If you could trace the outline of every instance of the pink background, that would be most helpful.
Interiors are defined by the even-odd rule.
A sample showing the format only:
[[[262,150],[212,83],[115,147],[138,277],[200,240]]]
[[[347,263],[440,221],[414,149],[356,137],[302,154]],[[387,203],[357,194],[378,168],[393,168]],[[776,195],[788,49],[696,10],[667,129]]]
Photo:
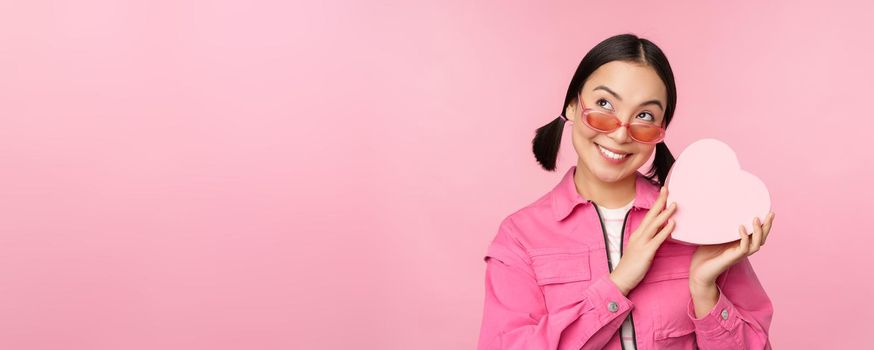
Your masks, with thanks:
[[[529,148],[534,129],[556,117],[574,69],[591,46],[613,34],[631,32],[653,40],[666,51],[678,79],[678,109],[667,140],[676,154],[695,139],[714,136],[733,145],[744,168],[760,176],[770,188],[777,217],[769,244],[751,259],[775,306],[771,340],[776,348],[848,348],[869,343],[874,283],[870,277],[872,188],[871,113],[874,43],[868,17],[874,9],[864,1],[774,2],[533,2],[478,1],[386,2],[320,1],[292,4],[282,1],[0,1],[0,309],[0,349],[473,349],[482,313],[484,252],[501,219],[550,190],[576,158],[566,133],[557,174],[540,170]]]

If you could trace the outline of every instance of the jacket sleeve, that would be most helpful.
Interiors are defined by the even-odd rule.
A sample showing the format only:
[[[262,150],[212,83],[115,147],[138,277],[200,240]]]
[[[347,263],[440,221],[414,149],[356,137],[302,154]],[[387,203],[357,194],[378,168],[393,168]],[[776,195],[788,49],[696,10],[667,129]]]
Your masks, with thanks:
[[[557,310],[546,310],[543,292],[537,282],[527,254],[513,237],[511,225],[502,224],[484,259],[486,263],[485,292],[484,310],[477,350],[514,349],[602,349],[617,331],[633,306],[632,302],[626,298],[607,275],[595,280],[577,301]],[[607,305],[614,301],[618,307],[611,312]]]
[[[695,317],[693,300],[689,300],[687,311],[694,324],[698,344],[701,349],[771,349],[769,338],[769,329],[773,313],[773,307],[770,300],[758,279],[747,257],[744,257],[724,272],[720,282],[717,278],[717,287],[719,294],[717,302],[711,311],[699,319]]]

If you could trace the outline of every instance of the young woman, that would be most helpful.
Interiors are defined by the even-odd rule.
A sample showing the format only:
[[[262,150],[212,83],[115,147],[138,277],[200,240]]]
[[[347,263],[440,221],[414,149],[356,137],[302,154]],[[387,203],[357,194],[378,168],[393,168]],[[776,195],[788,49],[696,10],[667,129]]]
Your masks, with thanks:
[[[545,169],[553,172],[564,126],[568,123],[578,160],[551,191],[504,219],[486,253],[485,302],[478,349],[771,349],[768,333],[773,307],[747,258],[765,244],[775,213],[770,212],[764,222],[753,217],[754,232],[748,234],[741,224],[738,241],[715,245],[692,246],[666,241],[675,224],[670,218],[677,204],[666,202],[667,192],[662,183],[675,160],[662,140],[675,109],[676,91],[672,70],[662,51],[650,41],[628,33],[608,38],[593,48],[582,60],[571,81],[560,116],[537,130],[533,143],[534,156]],[[655,151],[653,163],[647,176],[638,171]],[[712,227],[716,231],[736,228]]]

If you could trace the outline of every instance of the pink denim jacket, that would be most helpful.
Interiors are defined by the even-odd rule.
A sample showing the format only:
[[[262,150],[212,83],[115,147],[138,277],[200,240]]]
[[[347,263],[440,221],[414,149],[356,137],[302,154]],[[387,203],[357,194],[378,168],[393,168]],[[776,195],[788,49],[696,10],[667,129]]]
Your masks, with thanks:
[[[630,314],[637,349],[771,349],[768,332],[773,312],[772,304],[746,257],[732,266],[717,279],[719,298],[714,308],[700,319],[696,318],[688,284],[690,260],[696,247],[665,240],[657,251],[649,271],[638,285],[624,297],[609,277],[610,268],[600,215],[593,203],[579,195],[573,180],[575,166],[569,169],[556,187],[533,203],[511,214],[503,220],[486,253],[485,304],[477,349],[621,349],[620,326]],[[636,171],[636,198],[624,222],[623,247],[657,198],[660,187]]]

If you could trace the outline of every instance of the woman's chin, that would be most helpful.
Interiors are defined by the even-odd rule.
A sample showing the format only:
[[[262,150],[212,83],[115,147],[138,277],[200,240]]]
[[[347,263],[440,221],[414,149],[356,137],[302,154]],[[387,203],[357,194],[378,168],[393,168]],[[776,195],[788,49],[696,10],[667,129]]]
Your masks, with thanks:
[[[622,177],[622,173],[617,170],[596,170],[594,174],[597,178],[603,182],[607,183],[611,183],[619,181]]]
[[[593,167],[592,172],[597,178],[603,182],[610,183],[619,181],[629,175],[629,172],[627,166],[618,166],[610,164],[597,164]]]

